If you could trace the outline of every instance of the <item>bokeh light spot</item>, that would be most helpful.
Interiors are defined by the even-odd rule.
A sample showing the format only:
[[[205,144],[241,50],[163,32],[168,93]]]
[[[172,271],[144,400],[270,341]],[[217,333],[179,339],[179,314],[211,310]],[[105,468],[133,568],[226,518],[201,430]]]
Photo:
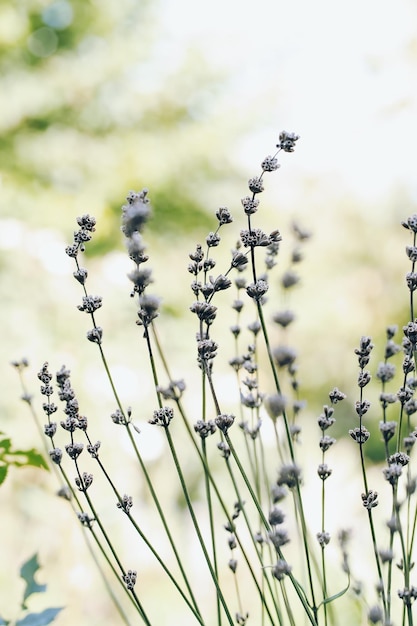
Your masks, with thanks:
[[[41,27],[32,33],[28,39],[28,50],[35,56],[45,58],[51,56],[56,50],[58,46],[58,39],[57,35],[53,29],[49,27]]]
[[[56,0],[43,10],[42,15],[43,22],[48,26],[58,30],[62,30],[68,27],[73,22],[73,9],[71,4],[66,0]]]

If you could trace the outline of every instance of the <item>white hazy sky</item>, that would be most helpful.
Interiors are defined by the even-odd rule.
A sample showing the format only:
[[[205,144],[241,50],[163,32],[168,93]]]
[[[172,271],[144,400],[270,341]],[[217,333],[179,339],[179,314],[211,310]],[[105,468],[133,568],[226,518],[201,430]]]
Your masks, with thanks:
[[[331,0],[259,0],[255,3],[242,0],[214,0],[204,3],[193,0],[164,0],[158,12],[163,25],[160,53],[167,73],[177,63],[190,45],[202,54],[210,66],[233,73],[232,88],[229,93],[230,105],[239,114],[264,97],[267,122],[303,135],[303,148],[297,158],[297,168],[302,167],[307,175],[334,173],[336,179],[366,199],[384,196],[394,183],[406,184],[417,201],[414,148],[417,142],[417,4],[410,0],[350,0],[346,2]],[[270,143],[270,132],[261,119],[253,119],[254,130],[259,129],[259,136],[252,138],[251,149],[259,142],[256,152],[261,154]],[[249,163],[253,167],[253,150]]]

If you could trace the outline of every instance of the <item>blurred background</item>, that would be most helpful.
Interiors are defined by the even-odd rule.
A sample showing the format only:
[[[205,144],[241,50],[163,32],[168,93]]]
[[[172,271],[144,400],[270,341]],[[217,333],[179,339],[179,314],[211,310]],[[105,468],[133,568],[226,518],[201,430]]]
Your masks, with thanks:
[[[300,355],[300,382],[312,416],[317,415],[334,385],[355,394],[356,366],[353,350],[362,334],[371,334],[378,344],[375,366],[383,357],[384,327],[408,321],[408,302],[403,277],[409,266],[403,250],[409,239],[399,222],[416,211],[417,195],[414,148],[417,142],[417,7],[412,0],[352,2],[260,0],[255,4],[239,0],[200,2],[189,0],[23,0],[0,2],[0,281],[2,344],[2,392],[0,396],[0,430],[11,436],[16,448],[40,446],[36,430],[20,400],[19,380],[8,362],[26,356],[32,368],[27,381],[31,392],[37,392],[36,373],[46,359],[55,371],[64,363],[73,370],[74,384],[86,408],[106,417],[114,408],[94,346],[83,340],[89,323],[76,310],[82,291],[72,278],[73,267],[63,250],[72,239],[76,216],[89,212],[97,218],[97,232],[89,249],[90,292],[102,295],[105,305],[99,315],[110,360],[125,403],[136,406],[153,395],[149,379],[141,377],[140,351],[131,345],[136,313],[126,275],[130,268],[120,232],[120,208],[128,191],[148,187],[154,214],[146,235],[155,275],[155,291],[164,295],[167,346],[177,358],[177,378],[194,368],[183,349],[184,316],[192,299],[187,271],[188,254],[215,226],[214,211],[226,205],[236,217],[226,254],[244,225],[239,199],[247,193],[247,178],[259,174],[262,159],[273,152],[281,129],[301,135],[295,153],[282,155],[280,170],[266,179],[258,226],[282,231],[284,259],[293,219],[312,233],[300,271],[301,281],[291,300],[298,316],[291,339]],[[59,625],[113,623],[107,599],[91,600],[98,595],[94,568],[75,557],[80,537],[70,513],[53,495],[54,479],[41,470],[14,470],[0,490],[2,517],[2,566],[0,574],[0,614],[11,617],[19,595],[18,566],[37,550],[55,603],[67,606]],[[160,453],[157,440],[151,452],[155,460]],[[342,430],[351,427],[349,409]]]

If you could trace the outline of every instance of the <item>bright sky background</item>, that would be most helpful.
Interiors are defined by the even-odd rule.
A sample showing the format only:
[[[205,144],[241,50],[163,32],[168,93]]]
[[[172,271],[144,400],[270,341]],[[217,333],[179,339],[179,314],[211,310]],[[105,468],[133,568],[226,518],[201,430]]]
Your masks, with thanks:
[[[303,135],[296,164],[308,174],[326,175],[326,171],[333,173],[338,184],[346,185],[365,198],[383,197],[395,181],[410,185],[417,199],[414,147],[417,139],[417,5],[409,0],[392,1],[354,0],[347,2],[296,0],[291,2],[278,0],[260,0],[256,3],[235,0],[204,3],[187,0],[163,0],[164,9],[158,11],[165,33],[160,45],[162,75],[182,58],[188,43],[201,51],[209,64],[233,74],[229,105],[239,117],[254,104],[265,102],[266,121]],[[257,139],[249,146],[262,153],[269,144],[271,128],[263,128],[262,105],[252,123]],[[252,149],[244,158],[253,167]]]

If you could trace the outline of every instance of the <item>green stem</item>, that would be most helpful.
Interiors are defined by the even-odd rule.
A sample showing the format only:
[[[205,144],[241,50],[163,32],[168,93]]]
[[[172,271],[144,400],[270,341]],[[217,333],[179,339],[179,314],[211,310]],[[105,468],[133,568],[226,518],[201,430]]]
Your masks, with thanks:
[[[105,541],[123,576],[125,576],[126,572],[113,545],[101,520],[86,489],[84,489],[83,492],[85,498],[93,515],[94,519],[98,525]],[[133,588],[130,592],[134,599],[140,615],[147,626],[151,626],[151,623],[147,617],[142,604],[139,599],[134,589]],[[80,484],[83,484],[83,480],[79,469],[77,459],[74,460]],[[71,437],[72,439],[72,432]]]
[[[299,482],[297,481],[296,491],[297,493],[297,505],[299,506],[300,520],[302,526],[303,538],[303,543],[309,584],[312,602],[313,612],[316,616],[317,608],[313,582],[310,549],[308,543],[308,536],[303,503]],[[257,300],[257,309],[269,362],[277,392],[281,395],[281,390],[277,370],[275,365],[269,340],[269,337],[264,317],[261,303]],[[285,409],[282,413],[287,442],[292,462],[295,463],[295,456],[290,427]]]
[[[375,528],[372,514],[372,510],[371,508],[367,510],[370,529],[376,566],[379,580],[381,584],[381,595],[385,616],[388,610],[386,596],[385,587],[383,583],[382,569],[377,544]],[[362,436],[363,417],[361,411],[359,418],[359,431],[360,433],[359,438],[360,462],[365,495],[369,493],[365,463]],[[360,394],[359,403],[362,404],[363,400],[363,387],[360,387]],[[360,371],[364,371],[362,367]]]
[[[173,551],[175,557],[194,607],[194,611],[200,618],[202,620],[200,611],[187,576],[175,543],[173,538],[167,521],[161,505],[154,488],[150,477],[130,428],[128,423],[126,429],[140,466],[153,501],[155,505],[162,523],[169,542]]]
[[[254,533],[250,523],[242,497],[241,497],[239,488],[230,463],[230,459],[226,458],[226,466],[236,494],[240,508],[244,517],[246,525],[255,548],[262,570],[264,578],[268,587],[275,610],[280,623],[280,612],[275,595],[273,591],[269,577],[266,575],[266,571],[261,553],[254,539]],[[272,624],[275,624],[267,604],[264,595],[262,597],[263,601],[263,605],[267,612]]]
[[[189,608],[194,614],[200,624],[204,624],[201,615],[196,607],[195,599],[191,596],[194,603],[194,607],[190,602],[173,575],[166,565],[164,561],[150,542],[130,512],[124,511],[129,521],[158,562],[173,584]],[[107,481],[112,489],[119,503],[122,504],[122,498],[98,456],[96,460]]]
[[[180,557],[171,533],[165,516],[150,477],[131,431],[129,422],[126,417],[122,404],[119,397],[101,344],[99,346],[102,362],[104,367],[117,405],[123,416],[126,429],[128,436],[133,448],[152,498],[157,510],[175,557],[191,599],[196,614],[201,616],[197,603]],[[152,371],[156,377],[156,372],[153,357],[151,360]],[[148,347],[149,349],[149,334],[146,333]],[[152,349],[150,353],[152,356]]]
[[[322,592],[323,600],[326,600],[328,596],[327,586],[326,571],[325,548],[324,542],[321,547],[322,578]],[[321,516],[322,518],[321,522],[322,532],[325,533],[325,480],[322,480],[322,486],[321,509]],[[328,603],[324,602],[324,616],[325,626],[327,626],[328,622],[327,615],[327,604]],[[322,461],[324,462],[324,453]]]
[[[222,497],[219,489],[210,469],[200,451],[194,438],[183,408],[180,401],[177,399],[177,406],[182,419],[194,448],[202,464],[204,473],[208,476],[214,492],[223,512],[225,515],[228,523],[232,526],[234,525],[225,503]],[[263,593],[260,587],[248,556],[243,544],[242,544],[239,533],[236,531],[235,533],[238,544],[247,566],[262,602],[265,603]],[[273,619],[267,607],[268,614],[273,624]]]
[[[101,579],[118,613],[126,626],[130,626],[130,623],[118,599],[114,593],[110,582],[99,561],[88,536],[86,527],[82,525],[82,535],[90,554],[99,573]],[[35,410],[23,376],[22,367],[17,368],[23,393],[23,398],[27,405],[34,421],[42,442],[46,457],[49,458],[49,451],[44,433],[41,426],[41,422]],[[49,463],[58,482],[61,486],[66,485],[72,496],[69,503],[75,515],[76,515],[74,500],[80,511],[83,509],[77,493],[74,489],[64,469],[61,464],[57,467],[55,463]],[[123,583],[93,529],[89,525],[88,529],[99,550],[109,566],[121,586],[131,602],[135,604],[133,599]],[[51,443],[55,447],[53,439],[51,437]],[[50,419],[48,415],[48,421],[50,424]],[[48,403],[51,401],[48,396]]]
[[[168,443],[174,463],[181,485],[182,489],[194,528],[215,587],[230,625],[233,626],[233,621],[223,594],[214,570],[206,547],[204,542],[194,510],[188,491],[180,464],[176,452],[173,440],[170,433],[168,425],[165,429]]]
[[[258,511],[261,521],[268,533],[271,529],[271,528],[256,498],[255,494],[237,453],[227,432],[224,436],[233,457],[237,465],[254,504]],[[317,621],[316,614],[317,610],[314,605],[311,609],[305,598],[305,596],[302,592],[299,584],[290,572],[288,575],[292,582],[296,592],[311,623],[312,624],[317,625]],[[279,557],[284,559],[281,549],[277,549]],[[307,533],[307,529],[303,527],[303,533]],[[311,614],[311,610],[313,611],[313,615]]]
[[[204,476],[205,492],[206,494],[209,519],[213,564],[216,577],[218,580],[218,567],[216,543],[214,525],[214,515],[212,501],[210,482],[209,477],[205,471]],[[219,595],[216,593],[217,615],[218,626],[221,626],[222,620],[221,607]],[[208,466],[206,443],[206,439],[203,438],[201,442],[202,450],[202,454],[204,457]]]

